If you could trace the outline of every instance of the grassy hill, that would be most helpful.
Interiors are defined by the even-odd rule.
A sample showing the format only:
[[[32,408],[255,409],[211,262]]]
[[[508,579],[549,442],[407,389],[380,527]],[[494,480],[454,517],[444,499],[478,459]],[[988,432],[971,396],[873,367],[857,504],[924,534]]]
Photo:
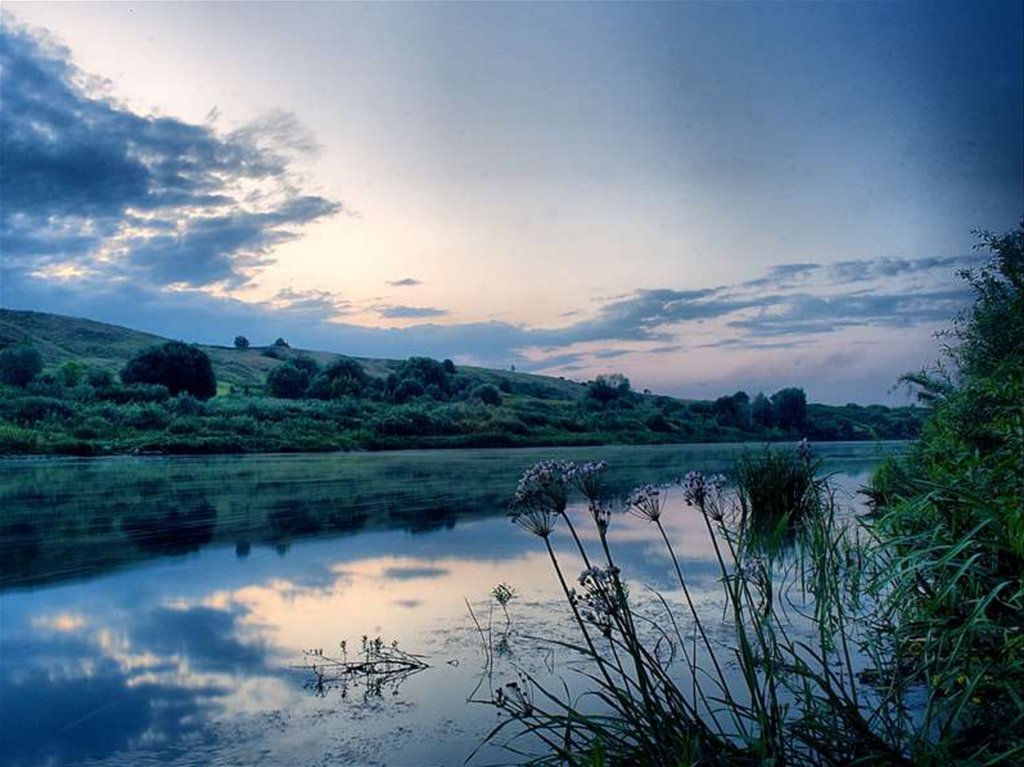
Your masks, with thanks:
[[[770,399],[724,396],[711,403],[633,392],[625,381],[583,384],[551,377],[418,360],[355,359],[361,380],[340,387],[315,388],[316,376],[325,375],[333,362],[353,359],[332,353],[279,346],[245,348],[200,346],[210,359],[217,379],[217,395],[204,402],[189,396],[172,396],[163,385],[120,383],[118,373],[134,355],[169,339],[95,321],[36,312],[0,310],[0,348],[33,347],[43,360],[43,371],[23,386],[0,384],[0,454],[65,453],[87,455],[134,452],[187,453],[280,452],[427,447],[468,447],[789,440],[806,436],[814,440],[903,439],[916,437],[923,413],[911,407],[805,405],[802,390],[783,390]],[[300,391],[268,396],[267,375],[290,362],[309,371]],[[782,401],[798,391],[801,406],[795,416]]]
[[[81,318],[39,312],[0,309],[0,349],[20,345],[31,345],[41,353],[46,369],[56,369],[69,361],[108,371],[116,375],[132,356],[147,348],[171,340],[153,334]],[[322,366],[342,358],[342,354],[286,347],[250,347],[245,349],[199,344],[200,348],[210,357],[219,386],[219,392],[227,393],[231,389],[262,389],[268,373],[283,361],[300,357],[310,357]],[[585,386],[553,377],[460,366],[460,370],[472,375],[476,382],[498,386],[504,379],[519,389],[543,390],[548,398],[578,399],[584,394]],[[398,368],[402,361],[355,357],[371,376],[384,377]]]

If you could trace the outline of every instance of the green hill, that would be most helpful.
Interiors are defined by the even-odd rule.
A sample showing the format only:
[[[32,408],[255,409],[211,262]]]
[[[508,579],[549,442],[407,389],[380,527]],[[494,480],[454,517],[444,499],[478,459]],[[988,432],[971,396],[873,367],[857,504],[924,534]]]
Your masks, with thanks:
[[[105,370],[116,375],[132,356],[147,348],[171,340],[156,335],[91,320],[41,312],[0,309],[0,349],[20,345],[31,345],[39,351],[47,369],[55,369],[69,361]],[[220,390],[262,388],[269,372],[283,361],[300,357],[310,357],[323,366],[342,358],[342,354],[288,347],[251,347],[244,349],[199,344],[200,348],[210,357]],[[585,386],[553,377],[460,366],[460,370],[471,374],[478,383],[498,386],[504,379],[519,389],[543,390],[548,398],[576,399],[584,395]],[[402,361],[356,357],[369,375],[384,377],[398,368]]]
[[[134,355],[169,339],[95,321],[36,312],[0,310],[0,379],[12,382],[0,385],[0,454],[55,454],[280,452],[447,447],[488,447],[745,441],[907,439],[916,437],[922,417],[920,409],[849,405],[841,407],[807,404],[802,389],[785,389],[768,397],[733,394],[710,401],[688,401],[633,391],[622,376],[582,384],[552,377],[445,364],[423,358],[391,360],[346,358],[338,354],[280,346],[244,348],[200,346],[211,361],[217,381],[217,395],[206,401],[171,394],[163,385],[121,383],[117,375]],[[33,347],[42,361],[43,370],[15,379],[4,374],[3,362],[25,352],[2,352],[11,347]],[[278,368],[302,380],[288,389],[267,387],[268,376]],[[331,378],[331,364],[342,360],[355,377]]]

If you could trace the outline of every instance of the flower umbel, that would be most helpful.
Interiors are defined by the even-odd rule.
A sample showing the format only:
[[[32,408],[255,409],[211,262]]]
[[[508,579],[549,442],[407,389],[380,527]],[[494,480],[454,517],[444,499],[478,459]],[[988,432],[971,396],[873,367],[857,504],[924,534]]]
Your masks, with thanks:
[[[613,565],[607,568],[590,567],[582,571],[578,580],[583,592],[571,589],[569,594],[570,600],[578,607],[580,618],[594,625],[606,637],[610,636],[614,619],[626,608],[627,591],[618,579],[619,569]]]
[[[664,508],[665,500],[665,494],[662,488],[653,484],[644,484],[635,488],[628,497],[629,511],[636,516],[651,522],[655,522],[659,520]]]
[[[719,502],[727,481],[725,475],[717,474],[707,477],[703,472],[690,471],[681,482],[686,504],[714,517],[719,517],[721,513]]]
[[[576,487],[592,504],[596,503],[601,497],[603,487],[602,476],[607,467],[607,463],[603,461],[572,464],[566,473],[566,480]]]

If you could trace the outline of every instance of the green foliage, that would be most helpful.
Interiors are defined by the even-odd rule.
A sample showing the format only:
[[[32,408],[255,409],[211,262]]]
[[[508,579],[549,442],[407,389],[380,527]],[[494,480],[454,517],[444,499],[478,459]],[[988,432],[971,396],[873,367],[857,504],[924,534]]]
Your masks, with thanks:
[[[802,428],[806,422],[807,412],[806,396],[802,388],[789,387],[778,391],[771,396],[771,401],[773,417],[773,421],[783,429],[798,430]]]
[[[289,361],[274,368],[267,376],[266,388],[269,395],[274,397],[286,399],[299,399],[304,395],[309,384],[309,372],[301,369]]]
[[[249,340],[245,336],[239,335],[235,337],[233,344],[235,349],[245,349],[249,348],[250,344]]]
[[[760,391],[755,397],[751,403],[750,409],[752,421],[756,424],[764,428],[769,428],[774,425],[774,421],[771,401]]]
[[[600,375],[588,385],[586,395],[589,398],[603,405],[620,400],[628,400],[631,392],[631,386],[628,378],[620,373],[605,375]]]
[[[164,385],[173,396],[183,391],[203,400],[213,397],[216,393],[216,381],[209,357],[196,346],[176,341],[171,341],[161,345],[152,347],[133,357],[121,371],[120,375],[122,382],[129,385],[139,383]]]
[[[361,397],[366,393],[370,383],[369,377],[360,363],[353,359],[343,358],[330,364],[320,373],[313,378],[306,396],[313,398],[325,400],[333,400],[345,397]]]
[[[766,447],[758,453],[747,452],[740,456],[734,467],[738,500],[744,525],[761,530],[789,530],[798,525],[820,505],[821,486],[815,476],[820,466],[789,451]]]
[[[878,532],[898,550],[887,578],[896,639],[911,650],[909,660],[915,672],[933,683],[929,709],[956,714],[956,724],[965,731],[953,738],[947,758],[996,761],[1012,749],[1024,749],[1024,701],[1019,694],[1024,687],[1024,392],[1024,329],[1022,229],[1000,236],[980,235],[993,258],[983,269],[961,273],[974,290],[974,305],[959,316],[951,332],[947,358],[956,368],[951,374],[938,367],[934,373],[914,376],[935,407],[914,450],[905,462],[884,464],[872,479],[871,496],[879,508]],[[984,712],[965,704],[965,700],[983,702]],[[984,749],[973,749],[970,739],[986,744]]]
[[[501,404],[501,396],[497,388],[489,384],[478,386],[474,391],[474,396],[486,405],[497,406]]]
[[[0,383],[18,387],[26,387],[43,369],[42,357],[37,350],[29,346],[14,346],[0,351]]]

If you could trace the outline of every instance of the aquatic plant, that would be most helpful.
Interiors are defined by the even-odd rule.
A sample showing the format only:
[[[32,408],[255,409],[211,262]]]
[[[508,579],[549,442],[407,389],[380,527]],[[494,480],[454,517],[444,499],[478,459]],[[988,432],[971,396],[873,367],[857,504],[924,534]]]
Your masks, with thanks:
[[[397,639],[387,644],[379,636],[371,639],[368,635],[362,635],[360,652],[350,658],[348,653],[347,640],[342,640],[339,644],[340,655],[327,655],[322,648],[304,650],[304,663],[292,667],[310,672],[311,677],[305,686],[323,698],[331,690],[339,690],[342,697],[347,697],[351,688],[362,688],[364,699],[381,698],[386,688],[392,695],[397,694],[399,687],[405,680],[429,667],[423,656],[410,653],[400,648]]]
[[[671,508],[666,487],[638,486],[626,499],[627,510],[651,524],[677,574],[677,594],[654,593],[655,609],[636,599],[616,561],[607,522],[592,514],[599,551],[589,551],[575,530],[567,492],[574,465],[546,462],[525,473],[516,494],[519,509],[542,509],[553,519],[564,520],[585,567],[570,587],[552,543],[553,523],[541,534],[573,622],[575,639],[546,641],[578,657],[589,691],[573,696],[520,669],[516,681],[493,688],[488,703],[507,715],[488,736],[530,764],[595,765],[756,765],[934,764],[971,740],[969,709],[981,705],[968,694],[977,680],[963,679],[959,690],[920,675],[907,659],[889,597],[903,582],[879,589],[894,562],[893,553],[866,528],[837,514],[835,497],[804,442],[791,454],[748,456],[745,471],[761,466],[760,485],[747,473],[731,491],[723,477],[691,472],[680,480],[684,509]],[[699,513],[720,573],[725,610],[723,630],[712,631],[692,594],[663,522],[669,513]],[[763,554],[746,521],[766,508],[801,523],[801,557],[785,560]],[[951,701],[921,713],[921,696]],[[997,753],[977,744],[972,755]]]

